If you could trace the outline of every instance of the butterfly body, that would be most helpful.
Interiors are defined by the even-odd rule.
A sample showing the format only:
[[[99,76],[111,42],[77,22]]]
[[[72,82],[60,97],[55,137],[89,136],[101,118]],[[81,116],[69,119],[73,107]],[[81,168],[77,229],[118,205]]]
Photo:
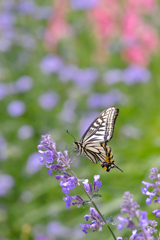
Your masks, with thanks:
[[[96,164],[97,162],[98,161],[104,169],[108,172],[109,172],[111,168],[117,168],[122,171],[121,169],[117,167],[113,158],[112,150],[111,149],[107,144],[108,141],[112,138],[113,134],[115,121],[117,116],[118,116],[119,110],[115,107],[110,107],[102,112],[93,122],[86,131],[79,142],[74,140],[74,144],[79,153],[84,155],[92,162]]]

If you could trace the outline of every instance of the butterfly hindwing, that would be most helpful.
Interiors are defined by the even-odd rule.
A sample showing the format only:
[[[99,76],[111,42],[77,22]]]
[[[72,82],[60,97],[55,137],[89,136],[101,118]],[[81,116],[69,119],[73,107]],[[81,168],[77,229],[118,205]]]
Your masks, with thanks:
[[[87,158],[94,163],[97,163],[97,159],[100,163],[101,164],[105,161],[106,157],[106,152],[104,148],[103,148],[99,142],[90,142],[88,143],[84,143],[83,146],[83,153]]]

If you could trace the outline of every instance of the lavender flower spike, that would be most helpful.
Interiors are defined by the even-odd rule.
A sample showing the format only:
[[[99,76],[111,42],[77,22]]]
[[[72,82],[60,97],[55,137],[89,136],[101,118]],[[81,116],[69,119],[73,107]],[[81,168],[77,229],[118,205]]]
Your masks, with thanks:
[[[126,226],[125,227],[131,230],[132,230],[136,227],[133,221],[132,222],[133,218],[138,218],[139,216],[139,209],[138,211],[139,205],[135,202],[133,200],[133,195],[129,192],[125,192],[123,198],[124,200],[121,205],[121,213],[127,213],[128,215],[128,217],[124,218],[125,217],[118,216],[118,220],[122,222],[118,224],[118,230],[120,231],[122,230],[124,225],[126,224]]]
[[[52,141],[50,141],[51,136],[47,134],[46,135],[42,135],[43,140],[42,140],[40,145],[38,145],[39,153],[43,154],[43,157],[40,157],[40,162],[44,162],[46,163],[46,167],[49,168],[48,174],[52,176],[52,171],[55,170],[55,171],[59,170],[58,173],[63,173],[66,169],[70,167],[70,158],[69,160],[67,149],[65,152],[64,150],[65,157],[61,152],[57,152],[56,149],[56,143]],[[56,160],[57,158],[57,163],[55,164],[50,164],[52,163]]]
[[[160,174],[158,173],[158,169],[156,168],[152,168],[150,172],[150,174],[149,178],[154,181],[155,181],[154,183],[150,183],[143,181],[141,182],[146,186],[142,188],[142,193],[145,195],[150,196],[146,199],[146,203],[147,205],[151,204],[153,196],[157,198],[153,201],[156,203],[156,202],[160,203],[160,188],[157,187],[160,185]],[[154,189],[151,191],[147,190],[151,187]]]
[[[52,141],[50,140],[51,136],[47,134],[41,137],[44,139],[42,140],[40,145],[38,145],[39,153],[41,153],[43,157],[40,157],[40,163],[45,162],[47,168],[49,168],[48,174],[52,176],[52,170],[57,171],[57,175],[55,175],[55,179],[60,181],[60,185],[62,188],[62,192],[66,194],[66,196],[62,198],[66,203],[66,208],[69,209],[71,205],[71,201],[73,205],[77,205],[77,207],[83,206],[83,207],[87,204],[92,202],[95,207],[95,208],[90,207],[90,214],[85,216],[86,221],[87,220],[92,219],[92,222],[87,224],[81,224],[81,227],[83,227],[83,232],[87,233],[87,229],[92,229],[92,232],[97,231],[97,230],[102,231],[102,225],[108,223],[104,220],[104,216],[102,215],[93,201],[93,198],[96,198],[102,196],[96,193],[99,192],[102,183],[99,181],[100,175],[95,175],[94,178],[93,186],[89,183],[88,179],[84,180],[78,179],[71,168],[70,169],[70,164],[71,162],[68,156],[68,151],[64,151],[64,156],[61,152],[57,152],[56,148],[56,144]],[[88,197],[89,201],[84,200],[79,196],[78,195],[72,196],[67,196],[70,192],[70,190],[75,188],[78,184],[80,185]],[[66,169],[70,170],[71,174],[65,171],[68,170]],[[84,185],[84,187],[80,183],[81,181]],[[113,232],[109,229],[113,236]],[[97,194],[92,194],[95,193]]]
[[[144,211],[140,211],[140,210],[136,208],[139,208],[139,205],[135,202],[133,202],[133,197],[129,192],[125,192],[123,199],[124,198],[125,199],[122,204],[121,206],[122,208],[121,212],[123,213],[127,213],[128,215],[128,217],[124,218],[120,216],[117,218],[122,222],[118,225],[118,229],[120,232],[125,224],[126,224],[126,228],[132,230],[132,234],[129,239],[130,240],[154,240],[159,239],[158,236],[156,226],[157,226],[157,222],[153,220],[148,220],[147,215],[148,213]],[[157,217],[160,216],[160,210],[158,209],[152,212],[156,215],[157,213]],[[134,219],[135,225],[133,222]],[[119,238],[116,239],[120,240]]]

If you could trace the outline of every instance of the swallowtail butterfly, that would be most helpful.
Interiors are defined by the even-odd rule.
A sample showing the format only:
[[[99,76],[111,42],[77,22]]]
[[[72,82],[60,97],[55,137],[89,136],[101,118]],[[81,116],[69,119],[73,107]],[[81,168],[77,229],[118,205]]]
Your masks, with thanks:
[[[84,134],[81,139],[80,142],[76,141],[73,142],[76,147],[76,150],[78,150],[79,154],[83,154],[93,163],[97,164],[97,160],[101,165],[103,169],[104,168],[107,172],[109,172],[111,168],[116,168],[123,172],[115,163],[111,149],[107,144],[111,139],[113,135],[115,121],[118,115],[119,111],[120,110],[115,107],[111,107],[106,109],[93,121]]]

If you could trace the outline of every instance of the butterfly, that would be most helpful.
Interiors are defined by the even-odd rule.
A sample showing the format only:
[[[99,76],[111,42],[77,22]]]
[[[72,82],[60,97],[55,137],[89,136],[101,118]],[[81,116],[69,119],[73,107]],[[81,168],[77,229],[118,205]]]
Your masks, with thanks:
[[[81,142],[75,141],[73,142],[75,146],[78,151],[78,155],[77,156],[80,154],[84,154],[91,162],[97,164],[97,160],[101,165],[103,169],[104,168],[107,172],[109,172],[111,168],[116,168],[123,172],[115,163],[111,149],[107,144],[111,139],[113,135],[114,129],[114,125],[119,112],[119,111],[120,110],[115,107],[110,107],[101,112],[100,114],[91,124],[86,131],[82,137],[80,141]]]

